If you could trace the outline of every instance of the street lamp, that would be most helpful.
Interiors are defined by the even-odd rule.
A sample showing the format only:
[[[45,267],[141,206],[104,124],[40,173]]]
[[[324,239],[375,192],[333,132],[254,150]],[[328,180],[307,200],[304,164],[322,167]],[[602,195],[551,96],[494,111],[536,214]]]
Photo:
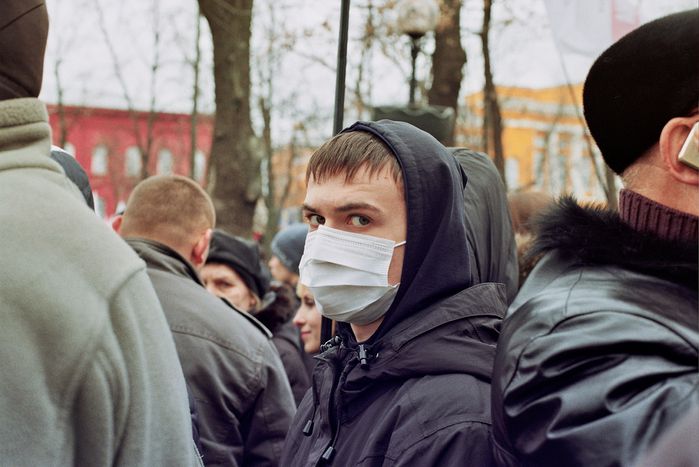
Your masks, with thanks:
[[[372,108],[372,120],[378,120],[385,119],[406,122],[429,133],[444,144],[452,144],[455,116],[454,108],[435,105],[417,105],[415,101],[415,93],[417,85],[416,74],[416,60],[420,50],[420,40],[427,33],[435,29],[439,18],[439,7],[435,0],[400,0],[397,6],[398,14],[396,25],[396,30],[408,35],[411,40],[412,71],[410,81],[410,93],[408,106],[383,105]]]
[[[415,105],[415,92],[417,83],[416,78],[416,60],[420,51],[419,44],[420,39],[428,32],[434,30],[437,24],[439,16],[439,8],[437,4],[434,0],[401,0],[399,6],[397,24],[398,30],[410,37],[411,41],[411,51],[412,67],[410,83],[410,87],[409,106]]]

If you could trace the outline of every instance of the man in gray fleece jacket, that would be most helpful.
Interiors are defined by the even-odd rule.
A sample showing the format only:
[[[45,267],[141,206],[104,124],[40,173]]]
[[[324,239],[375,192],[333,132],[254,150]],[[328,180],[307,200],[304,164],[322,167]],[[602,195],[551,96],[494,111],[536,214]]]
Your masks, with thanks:
[[[38,99],[48,22],[43,0],[3,0],[0,4],[0,222],[0,385],[0,464],[16,466],[80,465],[84,466],[188,466],[201,464],[194,448],[184,380],[165,318],[147,277],[143,263],[86,205],[81,195],[56,162],[50,159],[50,130],[45,106]]]

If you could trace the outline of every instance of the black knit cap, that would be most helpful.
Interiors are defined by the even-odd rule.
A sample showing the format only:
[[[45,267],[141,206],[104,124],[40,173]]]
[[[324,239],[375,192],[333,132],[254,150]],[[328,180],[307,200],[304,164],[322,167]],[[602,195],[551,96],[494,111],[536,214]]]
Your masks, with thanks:
[[[259,248],[256,243],[229,234],[218,229],[213,232],[206,264],[223,264],[229,266],[240,276],[247,286],[258,298],[262,298],[269,288],[270,276],[261,261]]]
[[[587,124],[606,162],[613,171],[620,174],[647,150],[658,142],[662,129],[670,119],[689,115],[699,104],[699,8],[666,16],[643,25],[623,37],[600,55],[590,69],[584,85],[583,96],[584,113]]]
[[[1,0],[0,5],[0,100],[28,97],[38,97],[41,88],[44,56],[48,32],[48,17],[44,0]]]

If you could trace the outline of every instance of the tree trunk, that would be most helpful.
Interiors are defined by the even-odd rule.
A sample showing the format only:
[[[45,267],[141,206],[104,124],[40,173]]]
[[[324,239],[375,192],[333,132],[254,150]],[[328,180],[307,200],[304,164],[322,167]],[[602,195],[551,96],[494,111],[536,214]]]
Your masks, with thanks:
[[[428,94],[428,104],[452,107],[456,115],[458,111],[458,101],[463,73],[463,67],[468,59],[460,41],[460,13],[462,4],[462,0],[440,0],[440,20],[435,32],[435,48],[432,58],[432,84]],[[450,146],[454,145],[453,133],[445,143]]]
[[[260,192],[259,158],[256,153],[256,141],[251,124],[250,113],[250,45],[252,6],[253,0],[199,0],[200,9],[210,26],[213,42],[216,113],[211,156],[208,188],[216,210],[218,226],[234,234],[249,237],[252,232],[254,211]]]
[[[201,21],[200,12],[198,9],[196,13],[195,46],[195,54],[192,63],[194,78],[192,98],[192,109],[190,119],[190,178],[195,179],[196,167],[197,142],[198,118],[198,105],[200,90],[200,74],[201,52],[200,42],[201,32]],[[200,180],[194,180],[199,182]]]
[[[505,163],[502,139],[502,121],[498,99],[491,68],[489,44],[489,31],[491,19],[491,14],[492,0],[484,0],[484,12],[483,25],[481,35],[482,50],[484,61],[485,84],[484,85],[484,105],[485,109],[484,116],[484,140],[486,152],[492,156],[496,167],[500,174],[504,184],[507,188],[507,183],[505,175]]]

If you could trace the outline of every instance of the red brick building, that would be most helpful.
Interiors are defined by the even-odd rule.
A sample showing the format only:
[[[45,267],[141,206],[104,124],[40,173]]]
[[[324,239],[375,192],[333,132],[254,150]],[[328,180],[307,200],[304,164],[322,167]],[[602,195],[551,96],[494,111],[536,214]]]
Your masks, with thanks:
[[[57,106],[48,105],[53,143],[60,146],[62,129],[65,133],[64,148],[74,156],[89,176],[98,213],[105,218],[110,216],[125,203],[131,191],[141,178],[142,169],[141,148],[145,148],[148,142],[149,112],[130,112],[126,110],[63,106],[62,116]],[[156,113],[151,123],[149,155],[147,165],[147,174],[175,174],[191,176],[191,118],[190,114]],[[194,158],[194,178],[204,185],[213,132],[213,120],[211,116],[199,116],[196,133],[197,148]]]

